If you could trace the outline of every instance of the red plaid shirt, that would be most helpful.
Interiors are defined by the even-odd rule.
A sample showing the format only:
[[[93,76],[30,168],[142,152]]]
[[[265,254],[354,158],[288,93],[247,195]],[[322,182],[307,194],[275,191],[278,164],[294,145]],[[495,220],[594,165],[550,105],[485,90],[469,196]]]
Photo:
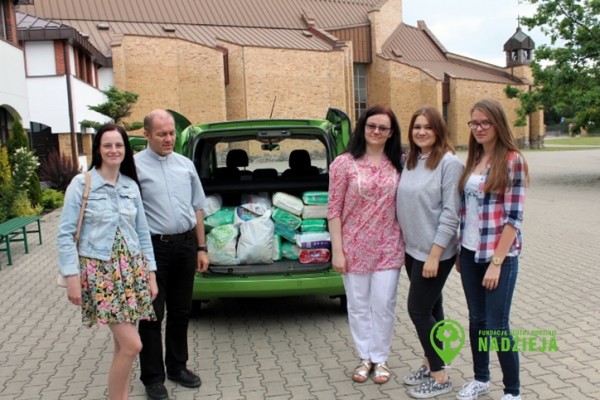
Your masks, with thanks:
[[[485,178],[480,182],[478,201],[479,229],[481,238],[479,246],[475,254],[475,263],[486,263],[490,262],[500,238],[504,225],[509,224],[517,229],[517,233],[509,251],[509,255],[519,255],[521,251],[522,238],[520,229],[523,218],[523,210],[525,198],[526,177],[524,160],[518,153],[514,152],[508,154],[508,166],[510,180],[513,184],[502,193],[484,193],[484,186],[488,176],[488,171],[485,172]],[[466,212],[464,191],[462,197],[461,219],[460,224],[461,237],[464,230]]]

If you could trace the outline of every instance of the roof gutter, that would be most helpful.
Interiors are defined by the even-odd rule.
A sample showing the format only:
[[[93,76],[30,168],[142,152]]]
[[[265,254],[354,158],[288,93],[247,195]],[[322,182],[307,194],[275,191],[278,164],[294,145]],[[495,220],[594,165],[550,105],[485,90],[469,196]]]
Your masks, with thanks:
[[[71,27],[63,25],[56,28],[19,28],[17,31],[18,39],[21,41],[40,41],[63,40],[67,40],[71,43],[76,45],[82,48],[90,54],[93,61],[97,64],[103,67],[112,67],[112,57],[108,57],[103,54],[91,44],[87,37]]]

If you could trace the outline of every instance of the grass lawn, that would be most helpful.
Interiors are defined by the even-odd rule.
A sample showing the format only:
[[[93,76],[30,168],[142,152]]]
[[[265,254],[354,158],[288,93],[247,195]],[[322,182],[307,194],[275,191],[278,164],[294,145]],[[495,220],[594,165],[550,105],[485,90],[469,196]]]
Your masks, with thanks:
[[[568,137],[553,139],[555,138],[546,138],[545,143],[553,145],[563,145],[570,146],[568,145],[585,146],[600,146],[600,136],[587,136],[585,137]]]

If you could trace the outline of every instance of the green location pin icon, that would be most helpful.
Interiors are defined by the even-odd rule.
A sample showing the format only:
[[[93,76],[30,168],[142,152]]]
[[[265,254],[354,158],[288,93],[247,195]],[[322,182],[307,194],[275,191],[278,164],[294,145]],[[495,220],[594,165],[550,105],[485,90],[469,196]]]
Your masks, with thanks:
[[[465,341],[465,332],[462,326],[457,322],[453,320],[441,320],[435,324],[430,333],[430,340],[433,347],[436,352],[445,363],[448,366],[458,354],[463,346]],[[439,348],[437,340],[443,344],[443,348]]]

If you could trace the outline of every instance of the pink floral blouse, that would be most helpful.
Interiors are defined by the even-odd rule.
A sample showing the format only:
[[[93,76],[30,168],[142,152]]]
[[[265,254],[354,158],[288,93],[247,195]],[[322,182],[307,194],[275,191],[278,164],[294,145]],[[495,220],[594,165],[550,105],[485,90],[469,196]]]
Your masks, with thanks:
[[[365,156],[355,160],[349,153],[343,153],[330,165],[328,219],[339,217],[341,221],[343,249],[347,262],[347,273],[362,273],[401,268],[404,263],[404,246],[396,215],[396,193],[400,175],[391,162],[385,157],[377,167]]]

